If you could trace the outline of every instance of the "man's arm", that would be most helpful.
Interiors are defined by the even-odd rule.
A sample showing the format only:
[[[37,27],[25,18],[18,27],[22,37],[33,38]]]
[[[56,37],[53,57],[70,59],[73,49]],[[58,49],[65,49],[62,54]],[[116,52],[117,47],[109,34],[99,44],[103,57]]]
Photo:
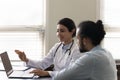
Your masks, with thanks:
[[[61,71],[56,73],[55,78],[54,76],[53,80],[74,80],[78,79],[81,80],[86,78],[90,78],[88,77],[91,76],[93,68],[93,62],[94,62],[92,58],[93,57],[88,57],[88,55],[85,55],[79,58],[79,59],[75,61],[76,62],[70,65],[66,68],[62,70]]]

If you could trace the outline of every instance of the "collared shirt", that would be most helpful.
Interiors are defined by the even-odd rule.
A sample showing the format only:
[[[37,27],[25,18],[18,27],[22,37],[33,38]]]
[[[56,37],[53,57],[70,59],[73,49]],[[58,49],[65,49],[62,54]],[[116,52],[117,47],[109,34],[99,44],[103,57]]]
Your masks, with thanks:
[[[63,43],[59,48],[58,47],[60,44],[60,43],[55,44],[49,52],[48,54],[43,60],[39,61],[35,62],[37,61],[29,60],[29,63],[28,61],[27,66],[32,67],[43,69],[43,70],[50,66],[52,64],[54,64],[54,71],[49,71],[50,76],[52,77],[57,73],[55,72],[59,71],[63,69],[73,62],[81,56],[80,52],[79,51],[78,45],[74,42],[70,51],[69,49],[67,52],[65,51],[70,48],[70,47],[72,43],[71,41],[71,43],[63,47]],[[71,53],[69,56],[69,52],[71,51]],[[58,48],[57,52],[56,50],[57,48]],[[54,52],[56,51],[56,53]]]
[[[109,52],[105,50],[99,46],[95,46],[97,47],[94,47],[91,51],[84,53],[84,55],[75,61],[76,62],[72,64],[68,67],[64,69],[59,72],[58,71],[53,79],[54,80],[117,80],[117,71],[115,61]]]

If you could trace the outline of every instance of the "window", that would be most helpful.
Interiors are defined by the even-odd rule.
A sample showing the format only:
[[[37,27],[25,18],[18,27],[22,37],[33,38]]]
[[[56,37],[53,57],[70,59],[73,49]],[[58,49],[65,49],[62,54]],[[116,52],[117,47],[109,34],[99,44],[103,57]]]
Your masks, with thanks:
[[[0,25],[42,25],[43,17],[43,1],[45,0],[0,0],[0,12],[1,10],[0,15]]]
[[[120,14],[119,16],[120,12],[120,4],[119,6],[120,1],[118,0],[100,0],[100,4],[101,2],[100,7],[100,17],[103,21],[104,22],[107,33],[106,37],[105,37],[103,46],[111,52],[115,60],[116,59],[120,59],[120,52],[119,54],[120,46],[120,41],[119,43],[120,39],[120,19],[119,21]]]
[[[105,24],[109,26],[110,27],[120,27],[120,19],[119,21],[120,14],[119,16],[120,12],[120,3],[119,5],[120,1],[118,0],[113,0],[115,1],[111,0],[101,0],[101,9],[102,13],[101,11],[101,16]]]
[[[0,34],[0,53],[7,51],[9,56],[12,61],[18,61],[19,59],[17,55],[15,54],[14,50],[17,49],[25,52],[28,58],[34,59],[37,60],[41,59],[44,55],[44,24],[44,12],[45,0],[0,0]]]
[[[14,51],[16,49],[24,51],[29,58],[37,60],[35,59],[41,59],[43,54],[40,53],[43,53],[43,44],[44,46],[43,41],[45,40],[41,40],[45,38],[42,36],[44,35],[42,31],[40,32],[36,31],[20,32],[16,31],[18,32],[0,32],[0,52],[2,53],[3,51],[7,51],[9,55],[11,60],[18,60],[18,58]]]
[[[116,59],[120,59],[120,52],[119,54],[120,50],[120,33],[114,32],[107,32],[107,34],[104,40],[104,47],[111,52],[115,60]]]

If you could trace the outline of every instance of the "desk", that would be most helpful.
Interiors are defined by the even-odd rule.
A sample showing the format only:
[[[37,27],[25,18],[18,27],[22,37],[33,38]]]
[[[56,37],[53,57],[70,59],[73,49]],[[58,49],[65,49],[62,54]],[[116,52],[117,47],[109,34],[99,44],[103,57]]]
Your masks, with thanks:
[[[53,80],[50,78],[46,78],[34,79],[9,79],[6,74],[5,71],[0,71],[0,80]]]
[[[7,76],[5,71],[4,70],[3,64],[0,62],[0,80],[53,80],[50,78],[45,77],[47,78],[32,79],[9,79]],[[12,66],[14,70],[19,70],[21,68],[24,69],[23,65],[23,62],[12,62]],[[23,67],[23,68],[22,68],[22,67]]]

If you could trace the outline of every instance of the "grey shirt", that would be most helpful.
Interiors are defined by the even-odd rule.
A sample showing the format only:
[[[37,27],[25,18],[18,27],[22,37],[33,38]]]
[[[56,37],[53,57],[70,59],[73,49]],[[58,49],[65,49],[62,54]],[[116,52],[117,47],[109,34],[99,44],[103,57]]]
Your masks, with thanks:
[[[116,65],[114,60],[110,53],[103,49],[99,46],[95,46],[97,47],[94,47],[91,51],[84,53],[84,55],[75,61],[76,62],[72,64],[68,67],[64,69],[59,72],[54,76],[53,80],[117,80],[117,74]]]

